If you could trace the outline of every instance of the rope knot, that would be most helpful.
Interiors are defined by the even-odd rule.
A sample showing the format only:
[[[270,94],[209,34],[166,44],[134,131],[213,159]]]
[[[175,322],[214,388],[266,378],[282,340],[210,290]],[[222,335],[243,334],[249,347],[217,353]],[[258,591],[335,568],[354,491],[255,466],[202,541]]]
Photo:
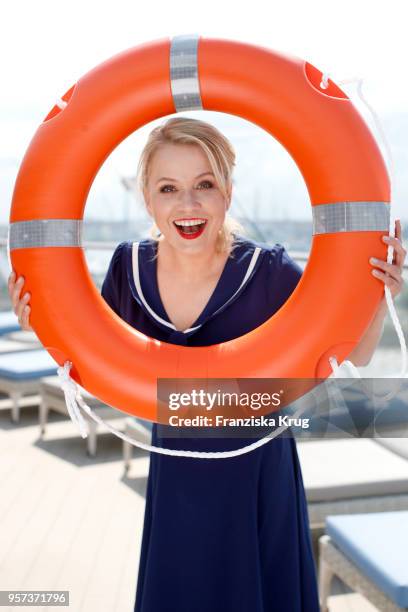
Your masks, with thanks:
[[[70,361],[65,362],[63,367],[59,367],[57,370],[57,374],[59,375],[60,379],[60,384],[65,393],[65,391],[74,393],[76,396],[77,392],[77,386],[74,380],[70,376],[70,372],[72,365]]]
[[[66,361],[63,366],[57,369],[57,373],[59,377],[62,390],[63,390],[68,411],[73,422],[76,423],[80,431],[82,438],[86,438],[88,435],[88,425],[81,413],[78,406],[78,401],[80,404],[80,394],[77,385],[70,375],[70,371],[72,366],[72,362]]]

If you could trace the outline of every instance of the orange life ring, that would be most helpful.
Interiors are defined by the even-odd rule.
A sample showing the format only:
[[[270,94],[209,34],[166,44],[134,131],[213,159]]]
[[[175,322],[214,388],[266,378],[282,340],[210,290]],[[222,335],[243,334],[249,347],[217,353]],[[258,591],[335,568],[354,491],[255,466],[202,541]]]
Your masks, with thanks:
[[[387,247],[379,238],[388,232],[390,188],[386,166],[372,134],[346,94],[329,79],[327,89],[321,89],[322,72],[305,61],[249,44],[190,36],[181,36],[145,44],[121,53],[90,71],[68,90],[39,127],[22,162],[15,187],[10,218],[9,244],[13,268],[26,279],[26,288],[31,294],[31,322],[41,342],[61,366],[67,359],[73,363],[72,378],[98,398],[122,411],[157,422],[156,387],[157,378],[301,378],[326,377],[332,372],[327,357],[335,355],[340,363],[347,357],[371,321],[384,289],[370,272],[369,257],[385,258]],[[105,159],[124,138],[148,122],[175,112],[196,109],[219,111],[243,117],[268,131],[286,148],[298,166],[306,182],[312,204],[314,229],[310,258],[298,286],[286,304],[262,326],[237,339],[219,345],[189,348],[167,344],[148,338],[122,321],[104,302],[90,276],[81,245],[80,233],[86,199],[94,178]]]

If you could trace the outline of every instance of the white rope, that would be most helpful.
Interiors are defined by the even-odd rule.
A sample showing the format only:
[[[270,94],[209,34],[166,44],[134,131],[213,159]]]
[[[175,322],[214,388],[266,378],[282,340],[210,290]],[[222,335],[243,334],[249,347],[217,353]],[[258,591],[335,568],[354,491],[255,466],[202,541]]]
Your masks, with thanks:
[[[357,83],[357,92],[363,102],[369,110],[382,140],[388,157],[388,170],[390,177],[390,191],[391,193],[394,177],[394,164],[392,152],[378,116],[373,108],[368,102],[362,92],[363,79],[360,76],[340,81],[338,85]],[[401,370],[399,374],[386,377],[389,378],[399,378],[403,379],[407,374],[407,348],[404,335],[395,307],[389,287],[384,286],[385,295],[388,311],[390,316],[400,344],[401,354]],[[329,359],[333,372],[331,376],[337,377],[341,376],[355,378],[362,378],[359,371],[353,363],[345,360],[339,368],[336,357],[332,355]],[[398,387],[385,396],[379,396],[375,394],[364,385],[368,395],[377,400],[388,400],[395,396],[401,386],[402,380]],[[391,209],[390,215],[389,236],[395,237],[395,218]],[[389,243],[387,250],[387,263],[392,264],[394,251],[394,247]],[[325,72],[322,76],[321,88],[327,88],[328,76]]]
[[[185,457],[203,459],[223,459],[235,457],[248,453],[257,448],[267,443],[284,431],[288,429],[289,425],[282,425],[276,429],[273,433],[255,441],[251,444],[232,451],[216,452],[176,450],[153,446],[136,440],[128,436],[101,419],[85,402],[81,396],[80,391],[76,383],[70,376],[71,362],[67,361],[63,367],[59,367],[57,371],[65,397],[65,399],[71,419],[79,428],[83,438],[86,438],[88,434],[88,429],[81,413],[79,407],[90,417],[99,424],[108,428],[113,434],[127,442],[144,450],[172,456]],[[309,406],[307,401],[302,401],[302,406],[291,418],[295,419],[301,415]]]
[[[66,362],[63,367],[59,367],[57,371],[60,381],[61,387],[64,392],[65,399],[68,411],[72,421],[77,425],[80,431],[82,438],[86,438],[89,432],[88,426],[81,413],[78,407],[79,397],[79,390],[74,380],[70,376],[70,369],[72,365],[68,362]]]
[[[61,98],[59,98],[55,101],[55,105],[62,110],[64,110],[66,107],[68,103]]]
[[[329,77],[328,73],[322,73],[322,77],[321,81],[320,86],[322,89],[327,89],[328,87],[328,81]]]

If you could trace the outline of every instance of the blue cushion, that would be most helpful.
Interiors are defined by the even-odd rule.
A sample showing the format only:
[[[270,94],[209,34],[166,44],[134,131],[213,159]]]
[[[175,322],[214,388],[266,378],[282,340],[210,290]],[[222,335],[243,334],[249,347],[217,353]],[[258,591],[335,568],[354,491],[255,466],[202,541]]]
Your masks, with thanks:
[[[0,335],[8,333],[19,330],[20,328],[17,317],[12,311],[8,311],[4,312],[0,312]]]
[[[399,606],[403,608],[408,607],[408,511],[370,513],[350,515],[330,516],[326,518],[326,531],[338,548],[373,582]]]
[[[5,354],[0,356],[0,377],[12,380],[29,380],[56,374],[58,365],[45,349],[34,349],[25,351]]]

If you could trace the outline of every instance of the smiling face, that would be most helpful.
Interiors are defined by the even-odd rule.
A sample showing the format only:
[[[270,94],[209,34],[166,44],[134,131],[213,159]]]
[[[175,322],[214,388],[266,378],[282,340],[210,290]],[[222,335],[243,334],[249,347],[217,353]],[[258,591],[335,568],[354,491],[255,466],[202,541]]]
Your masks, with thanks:
[[[198,144],[167,144],[159,146],[150,163],[148,184],[144,196],[148,211],[168,244],[176,249],[196,253],[202,251],[215,250],[218,233],[224,222],[226,212],[230,205],[230,192],[227,199],[222,193],[216,183],[208,158]]]

